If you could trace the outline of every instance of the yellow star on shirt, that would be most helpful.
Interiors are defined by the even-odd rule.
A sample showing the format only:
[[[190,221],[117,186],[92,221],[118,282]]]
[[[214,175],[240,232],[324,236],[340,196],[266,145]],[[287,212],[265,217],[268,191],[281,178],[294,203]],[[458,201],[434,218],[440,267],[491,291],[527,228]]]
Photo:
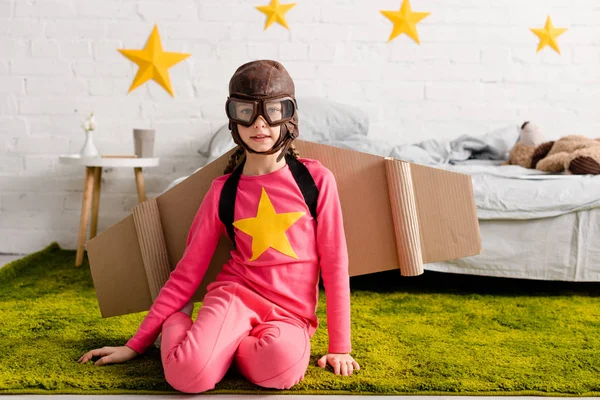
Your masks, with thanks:
[[[289,28],[285,19],[285,14],[298,3],[280,4],[278,0],[271,0],[271,3],[267,6],[258,6],[255,8],[267,15],[267,19],[264,30],[274,23],[272,22],[277,22],[288,30]]]
[[[286,230],[305,214],[305,212],[290,212],[277,214],[264,188],[263,187],[256,217],[237,220],[232,225],[248,235],[252,236],[252,257],[250,261],[255,260],[270,247],[280,252],[293,258],[298,259],[285,233]]]
[[[413,39],[416,43],[420,45],[420,41],[416,27],[416,24],[431,14],[428,12],[413,12],[409,0],[404,0],[399,11],[391,11],[379,10],[383,15],[393,22],[394,26],[393,30],[389,38],[388,43],[401,34],[404,33]]]
[[[174,96],[171,86],[168,69],[183,60],[190,56],[190,54],[183,53],[165,52],[163,51],[157,26],[155,25],[151,34],[147,41],[146,46],[143,50],[130,50],[118,49],[124,56],[138,65],[139,69],[129,90],[129,92],[151,79],[155,80],[159,84],[173,96]]]
[[[557,37],[563,33],[568,29],[564,28],[557,28],[553,27],[552,22],[550,16],[548,16],[544,29],[536,29],[530,28],[531,31],[540,38],[540,42],[538,46],[537,53],[547,45],[549,45],[560,55],[560,50],[557,43]]]

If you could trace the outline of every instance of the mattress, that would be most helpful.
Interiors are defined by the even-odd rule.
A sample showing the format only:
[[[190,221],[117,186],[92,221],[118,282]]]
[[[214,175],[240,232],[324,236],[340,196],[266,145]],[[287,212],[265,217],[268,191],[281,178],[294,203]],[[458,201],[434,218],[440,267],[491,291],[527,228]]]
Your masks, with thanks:
[[[424,269],[433,271],[512,278],[582,282],[600,281],[600,176],[546,175],[538,171],[526,169],[516,166],[499,166],[497,162],[470,160],[454,165],[445,165],[444,169],[471,174],[482,242],[482,252],[478,255],[450,261],[427,264]]]
[[[431,263],[424,266],[425,270],[454,273],[490,276],[498,277],[581,282],[591,282],[600,281],[600,208],[586,210],[563,214],[555,217],[523,220],[479,220],[482,243],[482,251],[479,255],[443,262]]]

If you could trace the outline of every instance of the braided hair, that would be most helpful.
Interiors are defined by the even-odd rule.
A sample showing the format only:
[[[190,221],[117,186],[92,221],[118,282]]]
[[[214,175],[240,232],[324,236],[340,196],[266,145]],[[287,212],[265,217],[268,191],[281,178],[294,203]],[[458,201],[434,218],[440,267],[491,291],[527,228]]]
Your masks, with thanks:
[[[232,173],[243,159],[245,156],[245,151],[243,147],[238,145],[235,152],[232,154],[228,164],[224,171],[224,174]],[[296,150],[295,146],[292,142],[288,148],[287,154],[292,156],[297,159],[300,155],[298,151]]]

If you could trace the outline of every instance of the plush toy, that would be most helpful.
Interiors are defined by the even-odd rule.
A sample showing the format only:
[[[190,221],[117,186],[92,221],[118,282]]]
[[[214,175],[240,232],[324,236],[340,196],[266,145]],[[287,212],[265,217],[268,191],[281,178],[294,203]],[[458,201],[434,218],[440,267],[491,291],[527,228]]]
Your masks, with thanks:
[[[543,143],[544,143],[545,139],[538,126],[529,122],[525,122],[521,127],[521,133],[518,141],[509,153],[509,158],[505,163],[505,165],[519,165],[525,168],[533,168],[532,163],[533,155],[537,147]]]
[[[558,140],[544,143],[536,148],[532,158],[532,166],[541,171],[550,172],[559,172],[566,171],[573,174],[600,174],[600,141],[577,135],[569,135]]]
[[[543,142],[543,136],[538,127],[526,121],[521,128],[521,137],[509,154],[509,159],[506,164],[513,165],[520,165],[526,168],[534,168],[541,171],[556,173],[565,171],[571,174],[600,174],[600,139],[592,139],[579,135],[569,135],[554,141]]]

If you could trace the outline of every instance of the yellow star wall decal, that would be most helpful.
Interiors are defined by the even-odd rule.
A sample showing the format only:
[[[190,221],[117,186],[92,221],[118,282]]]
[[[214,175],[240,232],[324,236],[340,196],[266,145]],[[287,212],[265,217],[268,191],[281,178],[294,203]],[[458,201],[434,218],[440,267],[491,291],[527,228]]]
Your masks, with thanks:
[[[278,22],[279,24],[283,26],[287,29],[289,29],[287,22],[285,18],[285,14],[298,3],[280,4],[278,0],[271,0],[271,3],[267,6],[258,6],[255,8],[264,13],[267,17],[264,29],[265,30],[271,26],[274,22]]]
[[[162,46],[157,26],[155,25],[147,41],[145,48],[141,50],[130,50],[118,49],[122,54],[130,60],[137,64],[139,68],[137,73],[129,90],[129,93],[139,86],[152,79],[162,86],[167,92],[174,96],[168,72],[169,68],[190,56],[190,54],[169,52],[164,52]]]
[[[416,43],[420,45],[420,41],[416,27],[416,24],[431,14],[428,12],[413,12],[409,0],[404,0],[399,11],[392,11],[380,10],[380,12],[394,24],[393,30],[389,38],[388,43],[401,34],[404,33],[413,39]]]
[[[264,188],[262,188],[261,196],[256,217],[241,219],[233,222],[233,226],[252,237],[252,258],[248,261],[254,261],[270,247],[280,252],[293,258],[298,259],[285,233],[286,230],[290,227],[306,213],[304,212],[290,212],[277,214]]]
[[[555,28],[552,23],[550,16],[548,16],[546,22],[545,27],[537,29],[531,28],[530,29],[533,33],[539,37],[540,41],[538,46],[537,51],[538,52],[546,46],[549,45],[560,55],[560,50],[557,42],[557,38],[567,30],[566,28]]]

